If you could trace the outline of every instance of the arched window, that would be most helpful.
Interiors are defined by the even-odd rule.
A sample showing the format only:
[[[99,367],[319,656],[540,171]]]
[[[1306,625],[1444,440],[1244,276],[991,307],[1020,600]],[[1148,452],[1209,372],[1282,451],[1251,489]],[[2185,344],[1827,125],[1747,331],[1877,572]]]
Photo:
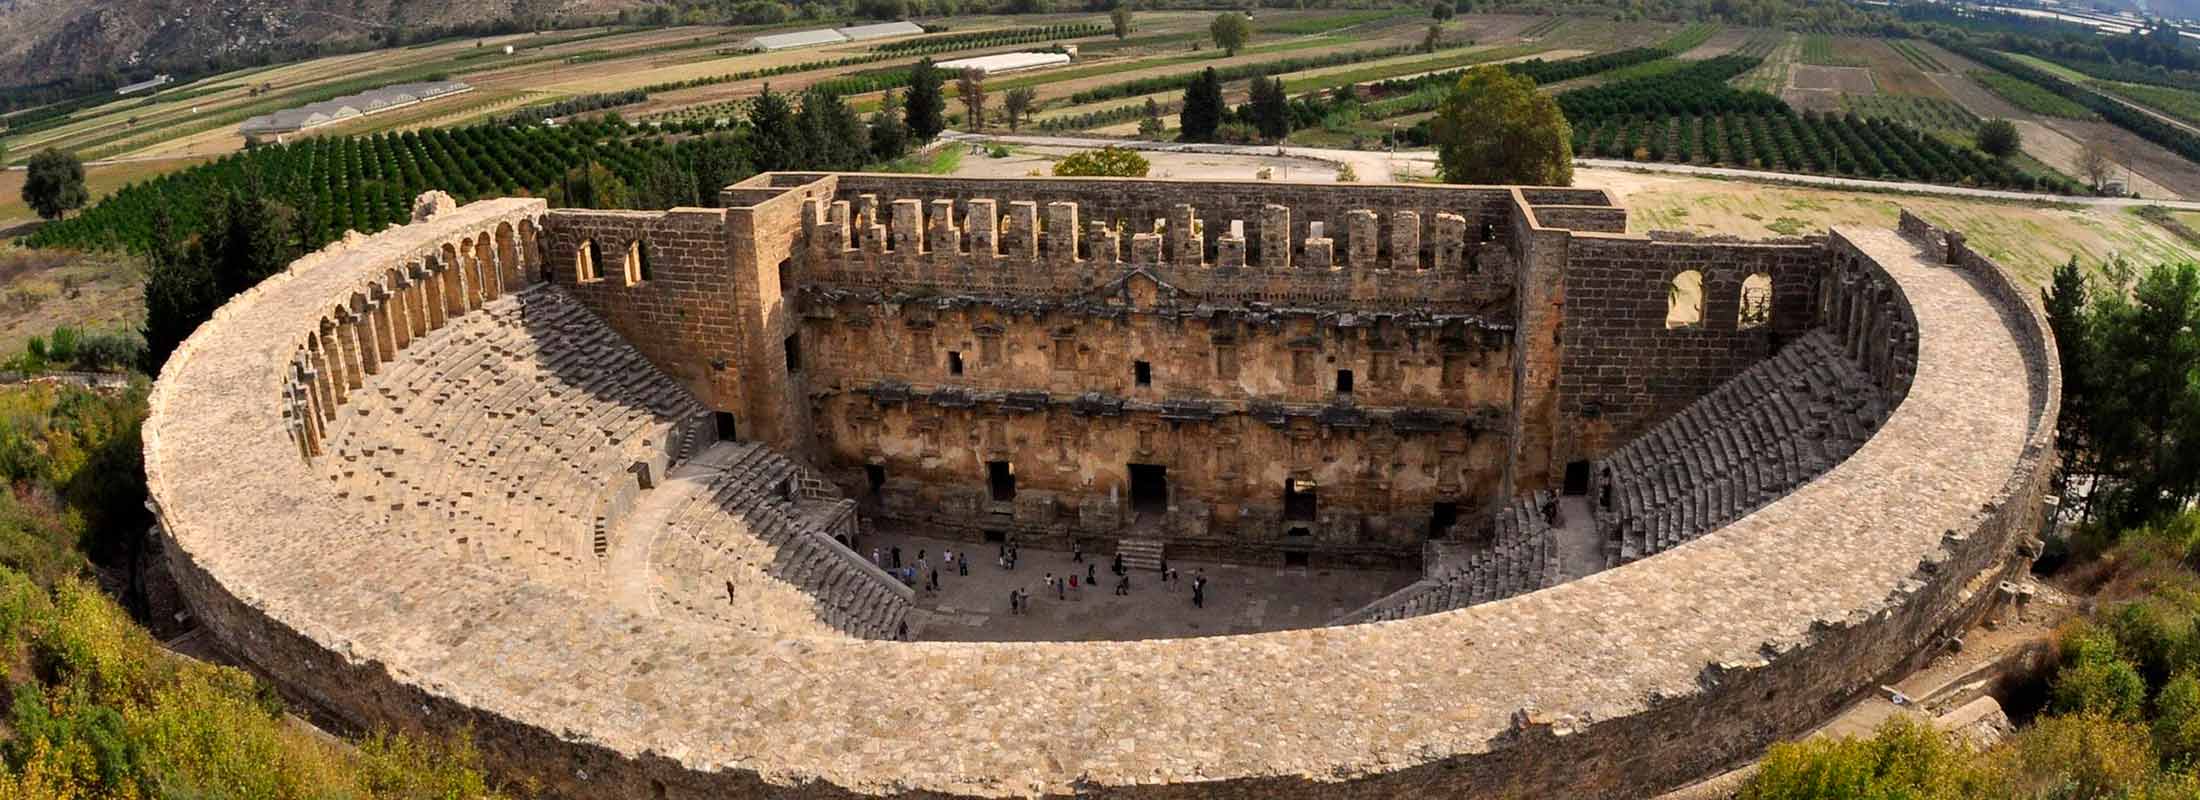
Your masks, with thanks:
[[[577,283],[589,283],[602,279],[597,245],[594,239],[583,239],[576,249],[575,272]]]
[[[1738,329],[1751,329],[1763,326],[1771,321],[1772,311],[1772,277],[1765,273],[1756,273],[1746,277],[1741,286],[1737,324]]]
[[[643,241],[636,239],[630,243],[627,254],[624,269],[626,285],[631,286],[650,280],[651,276],[646,247]]]
[[[1702,324],[1703,308],[1702,274],[1695,270],[1687,270],[1675,275],[1668,287],[1668,312],[1665,325],[1670,329],[1697,327]]]

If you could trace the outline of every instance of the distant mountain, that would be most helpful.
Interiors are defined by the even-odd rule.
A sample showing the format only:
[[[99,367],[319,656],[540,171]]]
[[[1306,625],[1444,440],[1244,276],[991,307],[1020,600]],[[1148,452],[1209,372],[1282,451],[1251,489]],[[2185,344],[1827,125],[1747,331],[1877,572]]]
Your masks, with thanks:
[[[217,0],[0,0],[0,88],[53,84],[100,76],[140,76],[153,71],[194,71],[206,67],[250,64],[270,54],[286,57],[308,55],[316,48],[353,49],[396,41],[409,42],[437,33],[484,33],[499,29],[520,30],[601,18],[626,8],[648,5],[648,0]]]

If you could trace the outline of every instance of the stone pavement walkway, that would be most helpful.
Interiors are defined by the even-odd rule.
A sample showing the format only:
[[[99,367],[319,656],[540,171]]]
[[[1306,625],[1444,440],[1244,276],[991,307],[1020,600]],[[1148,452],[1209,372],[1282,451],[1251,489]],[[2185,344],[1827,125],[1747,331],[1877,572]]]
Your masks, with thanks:
[[[901,546],[904,566],[915,564],[920,548],[931,566],[939,567],[943,549],[976,554],[967,577],[942,569],[939,592],[920,591],[908,626],[913,640],[956,641],[1065,641],[1128,640],[1236,634],[1318,626],[1419,578],[1417,572],[1401,571],[1261,567],[1208,562],[1170,561],[1182,581],[1164,584],[1157,572],[1133,570],[1131,594],[1116,597],[1109,553],[1086,552],[1085,557],[1102,583],[1097,587],[1085,587],[1086,564],[1072,562],[1071,553],[1022,548],[1016,570],[1003,570],[996,564],[1000,545],[887,534],[865,535],[857,551],[868,557],[875,546],[888,554],[895,545]],[[1081,589],[1064,598],[1044,589],[1046,573],[1067,574],[1074,569]],[[1027,587],[1033,595],[1029,614],[1010,615],[1007,595],[1013,587]],[[1203,570],[1208,579],[1205,608],[1193,608],[1189,583]]]

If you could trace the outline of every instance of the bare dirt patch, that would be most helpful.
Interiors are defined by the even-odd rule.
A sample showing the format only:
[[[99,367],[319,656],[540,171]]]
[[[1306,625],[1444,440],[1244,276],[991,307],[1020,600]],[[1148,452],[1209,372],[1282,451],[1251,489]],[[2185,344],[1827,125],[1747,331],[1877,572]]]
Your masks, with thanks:
[[[1873,39],[1866,40],[1843,39],[1844,44],[1854,45],[1854,54],[1863,57],[1879,92],[1889,94],[1946,97],[1946,93],[1927,75],[1894,50],[1885,40]]]
[[[2111,158],[2140,177],[2169,190],[2179,198],[2200,198],[2200,166],[2130,132],[2107,122],[2070,120],[2045,120],[2045,124],[2080,142],[2098,141],[2106,147]]]
[[[30,337],[47,335],[57,326],[65,325],[85,330],[134,330],[142,321],[142,271],[133,257],[115,254],[13,249],[0,249],[0,355],[19,352]]]
[[[1748,41],[1755,32],[1745,28],[1724,28],[1699,45],[1675,57],[1684,60],[1703,60],[1730,54]]]
[[[1850,94],[1873,94],[1879,91],[1871,69],[1863,67],[1836,67],[1798,64],[1791,71],[1791,87],[1800,90],[1830,90]]]
[[[2082,176],[2078,166],[2082,145],[2079,141],[2042,123],[2028,120],[2011,120],[2012,124],[2018,128],[2024,152],[2067,175]],[[2134,172],[2127,177],[2129,188],[2141,197],[2151,198],[2174,199],[2180,197],[2177,193],[2145,176]]]

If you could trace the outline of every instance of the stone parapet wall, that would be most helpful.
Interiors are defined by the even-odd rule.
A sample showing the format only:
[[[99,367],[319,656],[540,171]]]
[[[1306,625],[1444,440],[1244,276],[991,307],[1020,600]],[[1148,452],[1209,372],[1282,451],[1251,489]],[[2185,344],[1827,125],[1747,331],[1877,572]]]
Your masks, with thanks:
[[[825,636],[781,640],[627,612],[596,597],[492,570],[461,568],[398,532],[359,525],[308,467],[292,416],[335,383],[324,366],[300,384],[298,359],[337,304],[456,235],[542,215],[539,201],[487,201],[314,255],[226,306],[171,358],[154,392],[145,429],[148,484],[179,585],[202,622],[285,689],[357,726],[475,733],[492,768],[534,778],[550,797],[1057,797],[1174,798],[1635,797],[1679,784],[1799,732],[1976,619],[1998,581],[2025,565],[2017,544],[2034,533],[2052,456],[2055,365],[2042,322],[1997,269],[1958,250],[1959,270],[1885,231],[1838,231],[1828,244],[1835,257],[1869,260],[1883,289],[1865,280],[1833,295],[1900,303],[1917,333],[1915,365],[1873,355],[1891,379],[1909,374],[1907,396],[1857,453],[1791,494],[1666,554],[1528,594],[1405,620],[1263,634],[1138,642],[898,643]],[[778,277],[759,273],[740,290],[764,309],[779,303]],[[776,355],[777,339],[741,342],[742,365]],[[1869,356],[1893,328],[1871,323],[1857,344]],[[768,267],[786,257],[767,247],[730,256]],[[728,213],[737,243],[757,212]],[[766,423],[799,431],[806,408]],[[759,324],[785,330],[784,310],[754,315]],[[324,363],[344,346],[319,339]],[[1537,302],[1570,296],[1538,288]]]

